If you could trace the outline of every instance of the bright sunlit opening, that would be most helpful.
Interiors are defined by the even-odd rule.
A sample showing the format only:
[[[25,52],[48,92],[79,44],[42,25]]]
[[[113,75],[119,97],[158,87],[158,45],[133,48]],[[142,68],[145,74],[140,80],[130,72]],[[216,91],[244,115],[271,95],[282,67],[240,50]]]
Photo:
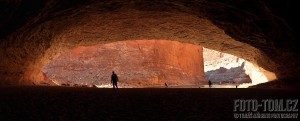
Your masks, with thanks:
[[[217,51],[205,48],[203,50],[204,64],[204,68],[206,79],[207,80],[211,80],[215,85],[214,87],[235,88],[238,86],[238,88],[246,88],[252,85],[268,82],[267,78],[259,68],[255,66],[251,63],[243,59],[233,55],[224,53]]]

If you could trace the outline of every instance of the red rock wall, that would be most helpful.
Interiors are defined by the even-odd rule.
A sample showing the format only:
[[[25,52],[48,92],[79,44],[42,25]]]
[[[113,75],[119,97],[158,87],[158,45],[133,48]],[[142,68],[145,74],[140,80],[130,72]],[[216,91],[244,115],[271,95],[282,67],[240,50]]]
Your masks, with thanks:
[[[170,86],[175,86],[198,85],[204,81],[203,52],[203,47],[190,44],[181,43],[176,41],[141,40],[136,41],[124,41],[106,44],[101,46],[90,46],[86,47],[82,46],[62,55],[61,56],[44,67],[44,71],[47,75],[49,79],[59,83],[69,83],[72,85],[76,84],[91,85],[95,84],[98,85],[102,85],[109,84],[112,71],[115,71],[119,77],[121,86],[126,87],[162,86],[165,82]]]

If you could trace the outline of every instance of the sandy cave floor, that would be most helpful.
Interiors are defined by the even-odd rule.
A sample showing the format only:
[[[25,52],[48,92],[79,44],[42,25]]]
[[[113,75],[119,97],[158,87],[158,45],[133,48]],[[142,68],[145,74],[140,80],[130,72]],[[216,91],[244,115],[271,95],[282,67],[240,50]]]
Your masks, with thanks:
[[[110,88],[59,87],[35,86],[7,86],[5,87],[0,87],[0,95],[1,99],[0,104],[0,119],[4,121],[25,120],[31,121],[36,120],[46,121],[73,120],[71,121],[92,120],[98,121],[113,120],[149,120],[153,121],[160,120],[165,120],[169,121],[174,120],[200,120],[204,121],[213,120],[233,120],[234,118],[233,103],[235,99],[255,99],[259,100],[264,99],[299,99],[300,92],[299,89],[259,89],[253,88],[249,89],[221,88],[141,88],[120,88],[117,92]],[[281,119],[271,119],[274,120],[283,120]]]

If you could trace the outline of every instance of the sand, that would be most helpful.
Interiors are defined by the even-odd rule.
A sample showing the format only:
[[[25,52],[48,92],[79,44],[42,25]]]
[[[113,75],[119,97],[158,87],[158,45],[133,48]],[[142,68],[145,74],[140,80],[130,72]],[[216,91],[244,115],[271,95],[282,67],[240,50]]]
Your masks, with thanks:
[[[284,99],[295,98],[299,99],[300,92],[299,89],[259,89],[253,88],[237,89],[233,88],[229,89],[225,88],[129,88],[123,88],[116,91],[110,88],[60,87],[32,86],[8,86],[6,87],[0,87],[0,117],[1,121],[13,121],[17,120],[24,121],[31,121],[35,120],[48,121],[80,121],[84,120],[101,121],[130,120],[141,121],[139,120],[154,121],[161,120],[168,121],[177,120],[184,121],[191,120],[211,121],[234,120],[233,103],[235,99]],[[274,120],[284,120],[282,119],[271,119]]]

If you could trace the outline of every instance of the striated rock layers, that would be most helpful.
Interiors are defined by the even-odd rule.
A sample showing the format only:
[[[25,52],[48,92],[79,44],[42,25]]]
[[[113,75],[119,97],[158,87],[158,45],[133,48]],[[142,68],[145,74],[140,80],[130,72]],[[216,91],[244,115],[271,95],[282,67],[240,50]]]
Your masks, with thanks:
[[[49,79],[59,84],[82,85],[106,85],[110,83],[110,76],[113,70],[115,71],[119,77],[121,87],[139,87],[160,86],[164,86],[165,82],[169,86],[195,86],[201,84],[204,80],[203,55],[201,46],[177,42],[175,41],[151,40],[140,40],[136,41],[127,41],[117,42],[101,45],[103,46],[82,46],[75,49],[62,55],[45,66],[43,71],[47,75]]]

